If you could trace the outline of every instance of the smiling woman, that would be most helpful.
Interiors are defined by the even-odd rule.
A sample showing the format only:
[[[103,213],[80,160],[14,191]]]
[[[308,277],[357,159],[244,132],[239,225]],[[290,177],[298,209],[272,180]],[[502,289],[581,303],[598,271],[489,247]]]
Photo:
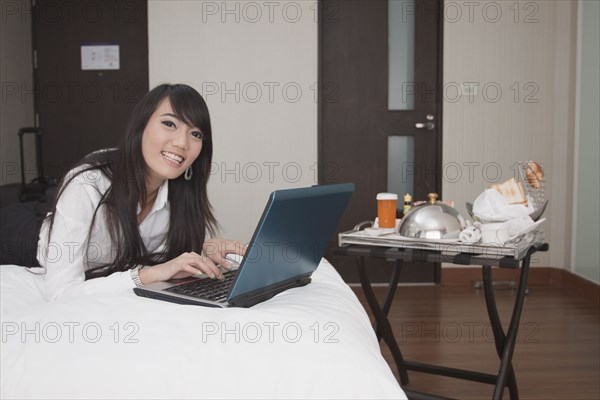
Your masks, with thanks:
[[[156,190],[165,179],[174,179],[181,175],[182,171],[186,171],[186,181],[191,179],[193,161],[198,157],[202,149],[204,135],[201,129],[187,124],[192,122],[187,121],[173,112],[170,100],[165,97],[149,120],[142,137],[142,153],[149,169],[149,175],[147,185],[152,189]]]
[[[165,180],[178,178],[185,170],[184,179],[190,181],[193,175],[192,163],[196,160],[201,152],[204,136],[201,130],[184,118],[173,112],[170,98],[164,98],[152,115],[147,123],[142,136],[142,155],[147,166],[146,187],[147,198],[138,215],[138,223],[141,223],[150,211],[160,187]],[[194,120],[201,120],[199,114]],[[197,110],[206,109],[205,105]],[[195,111],[201,115],[203,111]]]
[[[243,254],[245,249],[239,242],[209,237],[215,233],[216,223],[206,191],[212,157],[212,133],[208,109],[202,96],[190,86],[164,84],[153,89],[138,103],[131,116],[120,148],[94,152],[83,159],[63,178],[58,195],[40,230],[37,249],[37,261],[45,270],[44,280],[45,296],[50,300],[65,296],[96,293],[113,293],[145,284],[204,273],[214,278],[222,278],[222,273],[217,265],[228,266],[225,256],[230,253]]]

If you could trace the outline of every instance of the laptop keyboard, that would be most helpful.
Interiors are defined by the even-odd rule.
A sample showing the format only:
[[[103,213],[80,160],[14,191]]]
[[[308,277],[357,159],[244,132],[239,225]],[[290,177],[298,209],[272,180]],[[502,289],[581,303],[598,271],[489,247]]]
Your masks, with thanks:
[[[215,301],[223,301],[227,296],[232,282],[236,275],[237,270],[223,272],[224,278],[223,280],[215,279],[202,279],[196,280],[169,288],[164,290],[169,292],[179,294]]]

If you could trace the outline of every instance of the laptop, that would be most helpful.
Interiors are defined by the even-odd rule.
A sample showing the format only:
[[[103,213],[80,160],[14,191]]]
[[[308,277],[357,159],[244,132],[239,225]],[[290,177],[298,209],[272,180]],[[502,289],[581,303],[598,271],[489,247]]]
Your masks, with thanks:
[[[249,307],[266,300],[288,289],[308,284],[321,259],[354,190],[354,183],[345,183],[275,191],[271,194],[244,256],[237,269],[224,273],[225,280],[194,277],[164,282],[158,282],[133,289],[137,295],[177,303],[216,307]]]

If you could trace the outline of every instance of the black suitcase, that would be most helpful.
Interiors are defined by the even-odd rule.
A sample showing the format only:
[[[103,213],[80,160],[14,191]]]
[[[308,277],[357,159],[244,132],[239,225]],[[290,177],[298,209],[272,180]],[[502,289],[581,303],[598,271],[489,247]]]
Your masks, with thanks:
[[[41,148],[41,129],[28,127],[18,130],[21,164],[21,183],[1,186],[3,203],[0,208],[0,264],[11,264],[32,267],[40,266],[36,259],[39,229],[44,218],[51,207],[56,187],[54,180],[46,177],[43,171]],[[34,134],[35,138],[36,177],[29,183],[25,183],[24,143],[23,138],[25,134]],[[16,202],[17,198],[17,188],[19,202]]]

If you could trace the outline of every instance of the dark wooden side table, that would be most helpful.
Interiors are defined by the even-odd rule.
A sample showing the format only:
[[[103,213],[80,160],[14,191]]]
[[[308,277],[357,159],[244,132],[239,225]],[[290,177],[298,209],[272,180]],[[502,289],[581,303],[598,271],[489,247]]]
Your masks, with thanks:
[[[362,287],[375,319],[374,328],[379,340],[383,339],[389,348],[399,372],[401,386],[408,384],[408,370],[439,375],[495,385],[492,399],[497,400],[502,398],[504,388],[508,386],[511,399],[518,399],[517,384],[512,362],[519,324],[525,296],[531,257],[536,252],[549,250],[548,244],[542,243],[531,245],[517,257],[511,256],[495,257],[466,253],[450,254],[434,250],[394,247],[388,247],[360,244],[341,244],[336,250],[336,254],[355,257]],[[497,375],[404,360],[387,317],[395,294],[403,262],[423,262],[452,263],[462,265],[482,265],[483,285],[487,311],[493,331],[496,351],[501,363]],[[519,284],[510,322],[506,332],[503,328],[498,313],[492,283],[492,267],[521,269]],[[394,267],[384,302],[380,305],[374,294],[364,261],[375,257],[393,261]],[[440,399],[444,397],[404,389],[410,399]]]

